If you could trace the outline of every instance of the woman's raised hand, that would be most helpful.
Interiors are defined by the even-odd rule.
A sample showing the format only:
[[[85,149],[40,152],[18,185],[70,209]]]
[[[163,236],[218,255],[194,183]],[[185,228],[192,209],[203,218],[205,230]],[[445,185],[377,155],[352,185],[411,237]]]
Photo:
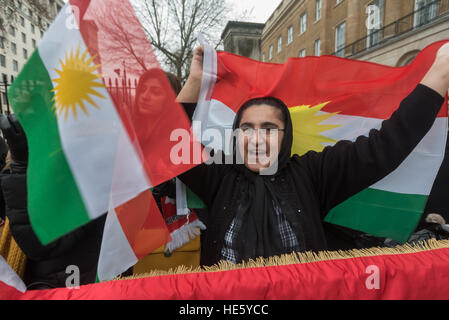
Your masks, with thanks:
[[[425,76],[421,82],[423,84],[433,89],[443,96],[447,94],[449,87],[449,43],[447,43],[441,47],[437,53],[434,63]]]
[[[201,80],[202,78],[203,70],[203,66],[204,48],[202,47],[197,47],[194,51],[194,53],[190,69],[190,73],[189,78],[191,78],[197,80]]]
[[[202,80],[203,70],[203,61],[204,51],[203,47],[199,47],[195,49],[190,68],[190,73],[188,78],[177,98],[178,102],[185,103],[193,103],[197,102],[200,93]]]

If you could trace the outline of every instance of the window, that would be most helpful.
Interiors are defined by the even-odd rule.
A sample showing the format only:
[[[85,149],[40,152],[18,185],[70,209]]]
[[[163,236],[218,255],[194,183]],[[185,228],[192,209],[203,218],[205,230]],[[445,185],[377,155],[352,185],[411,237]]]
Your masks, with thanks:
[[[6,58],[5,56],[0,54],[0,64],[1,66],[6,68]]]
[[[32,44],[33,48],[37,48],[36,47],[37,43],[36,45],[36,40],[34,39],[32,39]]]
[[[282,50],[282,37],[281,35],[278,39],[278,43],[277,52],[281,52]]]
[[[346,24],[344,21],[343,23],[336,27],[336,32],[335,49],[336,55],[340,57],[344,57],[344,49],[346,40],[345,38],[346,28]]]
[[[418,27],[426,24],[434,20],[438,13],[438,9],[439,3],[434,0],[415,0],[415,10],[414,23],[414,27]]]
[[[301,15],[300,20],[300,34],[302,34],[306,31],[307,27],[307,17],[306,13],[305,13]]]
[[[4,49],[5,47],[4,42],[4,38],[2,37],[0,37],[0,49]]]
[[[377,45],[382,39],[382,28],[383,20],[384,4],[384,0],[376,0],[369,4],[369,6],[374,6],[375,10],[371,12],[372,16],[371,23],[372,24],[367,30],[367,48]]]
[[[35,31],[35,27],[34,24],[31,24],[31,31],[34,35]]]
[[[320,56],[321,54],[321,43],[320,39],[318,39],[315,41],[314,48],[314,52],[315,56]]]
[[[262,56],[262,62],[265,62],[266,60],[265,52]]]
[[[16,72],[20,71],[19,70],[19,66],[17,61],[15,60],[13,60],[13,70]]]
[[[14,37],[15,37],[15,28],[14,27],[10,25],[9,28],[9,34]]]
[[[25,49],[23,49],[23,56],[26,61],[28,58],[28,51]]]
[[[299,57],[303,58],[306,57],[306,51],[307,50],[303,49],[299,52]]]
[[[322,11],[322,0],[316,0],[316,21],[320,20],[321,19]]]
[[[4,92],[2,92],[2,96],[3,104],[6,105],[7,99],[6,93]]]
[[[25,20],[21,15],[20,20],[20,22],[22,27],[25,27]]]
[[[290,26],[288,29],[288,44],[290,44],[293,40],[293,26]]]
[[[17,53],[17,45],[13,42],[11,42],[11,50],[14,55],[18,54]]]
[[[26,43],[26,34],[24,33],[22,33],[22,42],[25,43]]]
[[[269,59],[270,61],[273,57],[273,46],[272,44],[269,48]]]

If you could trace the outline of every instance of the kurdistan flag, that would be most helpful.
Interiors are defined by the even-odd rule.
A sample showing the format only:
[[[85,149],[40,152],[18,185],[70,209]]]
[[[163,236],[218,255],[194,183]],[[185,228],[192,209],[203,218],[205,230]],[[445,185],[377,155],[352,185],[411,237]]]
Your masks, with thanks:
[[[72,0],[62,10],[17,78],[8,92],[13,108],[27,135],[29,150],[29,162],[27,178],[28,198],[28,210],[33,228],[42,243],[46,244],[108,212],[99,265],[99,276],[105,280],[125,270],[140,258],[170,241],[169,233],[149,189],[182,173],[194,165],[174,165],[170,159],[170,151],[177,141],[170,141],[170,133],[176,129],[190,130],[190,123],[181,106],[175,102],[175,95],[157,61],[149,43],[129,1]],[[123,84],[149,82],[162,88],[162,99],[155,105],[149,104],[145,91],[140,92],[144,102],[138,105],[133,100],[140,88],[112,88],[106,85],[112,78]]]
[[[380,129],[383,120],[388,119],[407,95],[416,87],[432,64],[437,51],[446,41],[437,42],[423,50],[410,66],[398,68],[330,56],[289,59],[285,64],[264,63],[224,52],[217,53],[200,37],[205,49],[204,73],[200,99],[194,119],[202,122],[202,130],[232,128],[235,115],[241,105],[251,98],[269,96],[280,98],[290,108],[294,131],[293,154],[304,155],[308,150],[320,151],[340,140],[354,140],[361,135],[367,135],[371,129]],[[362,231],[376,236],[392,238],[401,241],[406,241],[417,225],[424,209],[434,181],[444,157],[448,126],[447,98],[443,107],[430,131],[416,148],[396,170],[382,180],[336,207],[327,216],[325,221]],[[216,148],[229,145],[229,141],[213,141],[203,141],[203,144]]]

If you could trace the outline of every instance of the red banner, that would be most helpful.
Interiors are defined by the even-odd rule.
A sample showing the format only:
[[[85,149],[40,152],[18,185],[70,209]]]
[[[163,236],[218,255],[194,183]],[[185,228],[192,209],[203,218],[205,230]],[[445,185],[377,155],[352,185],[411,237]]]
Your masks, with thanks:
[[[449,247],[418,252],[332,260],[282,266],[245,268],[227,271],[209,272],[159,276],[139,279],[114,281],[83,286],[78,289],[59,289],[39,291],[28,291],[24,294],[16,293],[11,295],[9,299],[70,300],[140,300],[144,299],[167,300],[291,300],[304,299],[308,300],[387,299],[426,299],[436,300],[449,298]],[[443,241],[437,245],[449,245]]]

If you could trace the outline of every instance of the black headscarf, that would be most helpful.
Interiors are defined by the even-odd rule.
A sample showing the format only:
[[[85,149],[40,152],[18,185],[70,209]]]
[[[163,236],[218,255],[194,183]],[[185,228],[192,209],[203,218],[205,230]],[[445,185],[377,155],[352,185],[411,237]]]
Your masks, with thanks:
[[[245,261],[259,257],[268,257],[287,253],[282,241],[279,229],[277,214],[286,214],[280,211],[281,194],[274,186],[273,181],[288,165],[291,158],[291,151],[293,139],[293,132],[292,123],[289,110],[283,102],[275,98],[270,97],[254,99],[249,101],[242,106],[237,114],[233,127],[234,131],[239,128],[243,112],[249,107],[255,105],[267,104],[276,108],[282,112],[282,116],[285,127],[284,136],[282,141],[278,158],[278,169],[276,173],[272,175],[261,175],[250,170],[244,165],[233,165],[243,175],[243,181],[237,186],[239,189],[239,198],[237,207],[236,218],[239,222],[239,229],[232,245],[240,261]],[[236,154],[237,146],[236,137],[234,138],[232,149]]]

